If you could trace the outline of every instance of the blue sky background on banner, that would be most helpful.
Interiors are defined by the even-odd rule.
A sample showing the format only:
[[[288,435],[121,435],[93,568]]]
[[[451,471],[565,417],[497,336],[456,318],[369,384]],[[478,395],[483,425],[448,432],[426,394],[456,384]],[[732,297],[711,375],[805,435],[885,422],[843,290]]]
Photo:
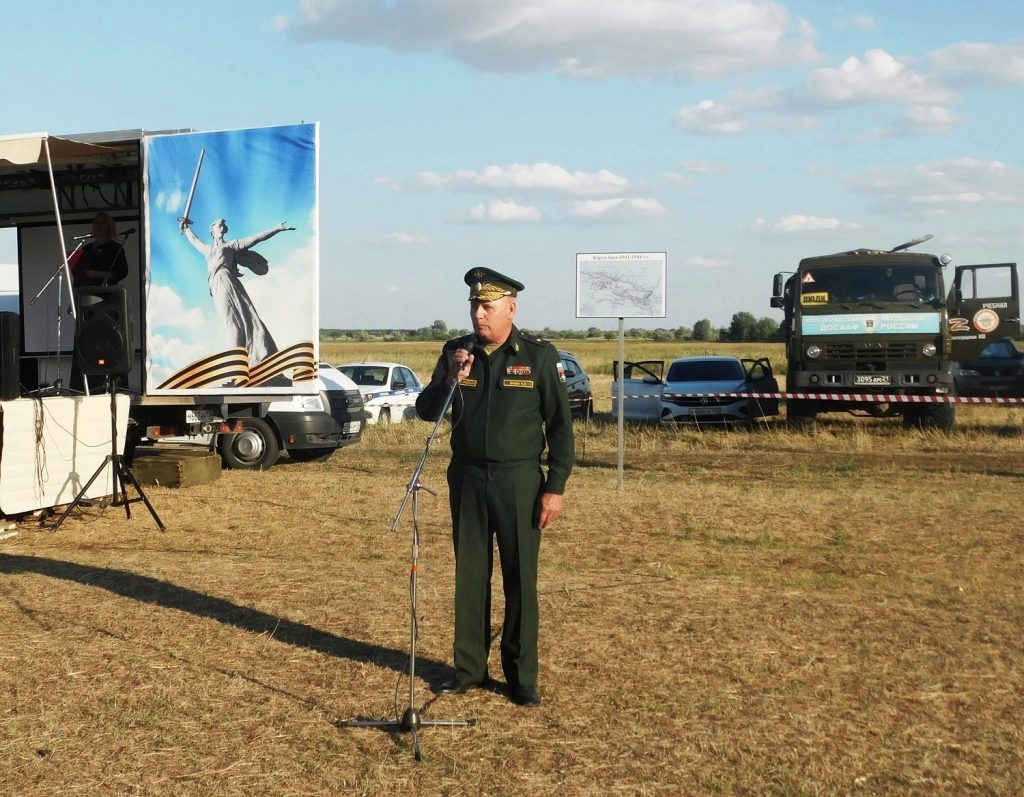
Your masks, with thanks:
[[[248,237],[286,221],[297,230],[283,232],[253,247],[271,263],[267,276],[257,276],[243,269],[242,282],[280,349],[298,342],[317,339],[316,309],[311,303],[316,284],[315,219],[316,181],[314,124],[154,137],[148,143],[148,188],[150,244],[149,345],[154,383],[200,357],[230,348],[235,341],[228,339],[209,293],[206,261],[179,231],[177,219],[183,211],[201,149],[206,150],[190,213],[196,236],[210,243],[209,227],[215,219],[226,218],[229,228],[227,239]]]
[[[464,328],[468,315],[462,275],[473,264],[489,265],[523,279],[520,319],[525,326],[575,327],[575,256],[577,252],[668,251],[668,317],[637,326],[689,326],[702,317],[724,326],[736,310],[781,318],[768,304],[772,274],[805,256],[859,247],[889,247],[930,231],[936,237],[924,250],[952,253],[955,263],[1019,261],[1024,247],[1024,3],[1008,0],[839,0],[502,0],[282,0],[154,3],[53,0],[44,4],[8,3],[4,10],[5,45],[0,49],[2,133],[99,131],[137,128],[217,130],[321,122],[321,327],[418,327],[439,319]],[[14,258],[14,243],[0,235],[0,262]]]

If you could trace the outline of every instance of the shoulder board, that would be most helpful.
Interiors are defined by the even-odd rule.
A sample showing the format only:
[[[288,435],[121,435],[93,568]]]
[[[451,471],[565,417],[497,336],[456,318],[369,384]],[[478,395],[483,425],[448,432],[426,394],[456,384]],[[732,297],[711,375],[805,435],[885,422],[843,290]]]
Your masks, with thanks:
[[[520,338],[524,341],[539,346],[552,345],[547,341],[530,333],[520,331]]]

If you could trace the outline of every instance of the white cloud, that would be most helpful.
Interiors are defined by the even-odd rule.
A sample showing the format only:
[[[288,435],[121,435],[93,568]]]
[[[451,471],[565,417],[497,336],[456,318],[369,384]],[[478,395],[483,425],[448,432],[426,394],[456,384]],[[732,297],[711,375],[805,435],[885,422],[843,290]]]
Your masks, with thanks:
[[[887,212],[912,210],[943,214],[956,210],[1024,204],[1024,170],[1001,161],[985,161],[966,157],[929,164],[919,164],[904,171],[880,170],[848,180],[851,187],[876,198],[882,211]]]
[[[424,246],[432,244],[430,237],[415,235],[399,231],[395,231],[383,236],[370,239],[370,243],[396,244],[402,246]]]
[[[179,188],[171,191],[161,191],[157,193],[156,202],[156,206],[162,210],[171,213],[177,213],[184,206],[184,194]]]
[[[728,105],[719,104],[709,99],[701,102],[694,106],[685,106],[677,113],[677,119],[681,127],[689,132],[715,135],[720,134],[734,134],[742,132],[745,128],[745,121],[742,114]]]
[[[945,132],[952,128],[961,118],[947,108],[940,106],[915,106],[908,109],[905,113],[905,118],[908,126],[913,132],[934,133],[940,133]]]
[[[207,320],[202,310],[195,307],[185,310],[185,305],[178,293],[171,287],[159,284],[151,284],[147,296],[147,317],[150,324],[195,332],[203,329],[207,325]]]
[[[685,171],[694,174],[724,174],[729,172],[733,169],[731,165],[723,162],[715,162],[699,160],[687,161],[682,164]]]
[[[837,67],[817,69],[802,83],[787,89],[741,90],[730,92],[724,102],[707,99],[696,105],[683,107],[676,115],[680,126],[689,132],[716,135],[736,134],[753,129],[763,132],[798,132],[818,127],[820,114],[868,104],[910,106],[899,123],[885,129],[877,128],[867,131],[861,138],[876,139],[908,134],[946,132],[961,119],[945,106],[956,97],[939,75],[919,73],[906,63],[882,50],[876,49],[867,51],[863,58],[849,57]]]
[[[786,235],[793,234],[809,234],[844,230],[849,231],[855,231],[860,229],[862,225],[851,222],[844,222],[834,217],[823,217],[800,214],[792,214],[780,217],[773,222],[760,218],[756,219],[752,226],[755,231]]]
[[[695,184],[695,180],[688,175],[676,172],[666,172],[663,177],[667,184],[676,188],[685,189],[692,188]]]
[[[879,26],[875,18],[867,14],[852,14],[840,18],[835,21],[835,28],[842,30],[851,30],[869,32],[874,32],[878,30]]]
[[[388,176],[379,176],[374,179],[374,186],[390,188],[393,192],[401,192],[402,188],[400,183],[396,180]]]
[[[305,0],[296,16],[276,18],[275,25],[301,41],[336,40],[379,46],[400,52],[441,52],[480,70],[502,72],[554,72],[577,78],[601,78],[620,75],[676,75],[701,78],[748,73],[771,66],[811,63],[818,58],[812,26],[801,18],[794,23],[784,5],[770,0],[506,0],[498,4],[470,0],[405,0],[396,3],[371,0]]]
[[[532,164],[491,165],[479,170],[458,170],[447,175],[427,170],[419,173],[400,190],[423,192],[441,190],[466,191],[504,191],[513,190],[529,193],[551,193],[567,195],[597,195],[622,194],[631,188],[627,179],[603,169],[595,172],[570,171],[556,164],[541,162]],[[388,178],[378,178],[376,183],[393,187],[400,185]]]
[[[606,199],[573,201],[569,206],[569,216],[582,219],[611,218],[623,219],[656,218],[668,215],[668,209],[657,200],[652,198],[610,198]]]
[[[975,82],[979,80],[994,84],[1017,85],[1024,84],[1024,41],[1018,41],[1010,44],[1000,45],[984,42],[963,42],[931,53],[931,62],[937,69],[957,73]]]
[[[699,256],[689,256],[686,261],[686,265],[698,269],[721,269],[726,268],[732,265],[731,261],[721,258],[715,258]]]
[[[147,368],[153,385],[159,385],[181,368],[210,354],[211,348],[206,337],[197,338],[190,335],[186,338],[162,335],[151,331],[147,337]]]
[[[889,102],[923,104],[942,104],[952,99],[952,94],[938,77],[919,74],[895,57],[880,49],[866,51],[863,59],[853,56],[849,57],[837,68],[823,68],[816,71],[798,93],[805,99],[830,105],[848,105],[872,102]]]
[[[473,221],[505,223],[510,222],[534,222],[542,220],[543,214],[537,207],[521,205],[514,201],[504,200],[496,200],[489,203],[480,203],[471,208],[469,216]]]

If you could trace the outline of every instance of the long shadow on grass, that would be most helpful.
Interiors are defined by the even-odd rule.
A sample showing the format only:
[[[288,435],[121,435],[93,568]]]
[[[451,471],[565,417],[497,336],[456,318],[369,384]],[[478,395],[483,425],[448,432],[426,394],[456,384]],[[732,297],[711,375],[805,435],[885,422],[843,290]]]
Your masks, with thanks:
[[[120,570],[40,557],[0,554],[0,573],[32,573],[100,588],[130,599],[188,613],[213,620],[258,634],[271,634],[276,641],[314,650],[321,653],[358,662],[367,663],[402,671],[408,662],[408,653],[335,635],[307,625],[282,618],[154,578]],[[437,675],[447,667],[442,663],[431,659],[417,658],[417,667],[425,666],[425,674]]]

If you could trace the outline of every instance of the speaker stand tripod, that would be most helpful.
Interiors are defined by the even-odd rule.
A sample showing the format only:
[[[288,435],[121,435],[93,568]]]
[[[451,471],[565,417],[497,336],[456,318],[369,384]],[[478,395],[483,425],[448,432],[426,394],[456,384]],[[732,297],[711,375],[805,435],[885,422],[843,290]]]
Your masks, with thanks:
[[[145,505],[160,531],[166,531],[165,527],[124,458],[117,450],[117,425],[116,390],[117,378],[106,375],[106,388],[110,396],[111,438],[111,451],[78,493],[51,530],[57,531],[69,515],[85,498],[85,494],[96,479],[101,475],[108,464],[112,467],[112,506],[124,505],[127,519],[131,519],[130,503],[142,501]],[[137,494],[136,498],[129,498],[126,487],[129,483],[134,487]]]
[[[369,727],[395,730],[412,735],[414,756],[416,761],[422,761],[418,733],[422,727],[471,727],[476,725],[475,719],[450,720],[424,720],[416,706],[416,690],[415,669],[418,631],[417,622],[417,600],[419,541],[418,514],[420,490],[425,490],[433,495],[437,494],[421,483],[420,476],[425,466],[430,449],[452,400],[457,383],[449,391],[444,407],[441,411],[408,486],[397,515],[390,529],[394,532],[411,498],[412,504],[412,533],[410,591],[411,614],[410,631],[410,648],[408,665],[409,679],[409,699],[408,706],[399,720],[347,720],[339,723],[340,727]]]

